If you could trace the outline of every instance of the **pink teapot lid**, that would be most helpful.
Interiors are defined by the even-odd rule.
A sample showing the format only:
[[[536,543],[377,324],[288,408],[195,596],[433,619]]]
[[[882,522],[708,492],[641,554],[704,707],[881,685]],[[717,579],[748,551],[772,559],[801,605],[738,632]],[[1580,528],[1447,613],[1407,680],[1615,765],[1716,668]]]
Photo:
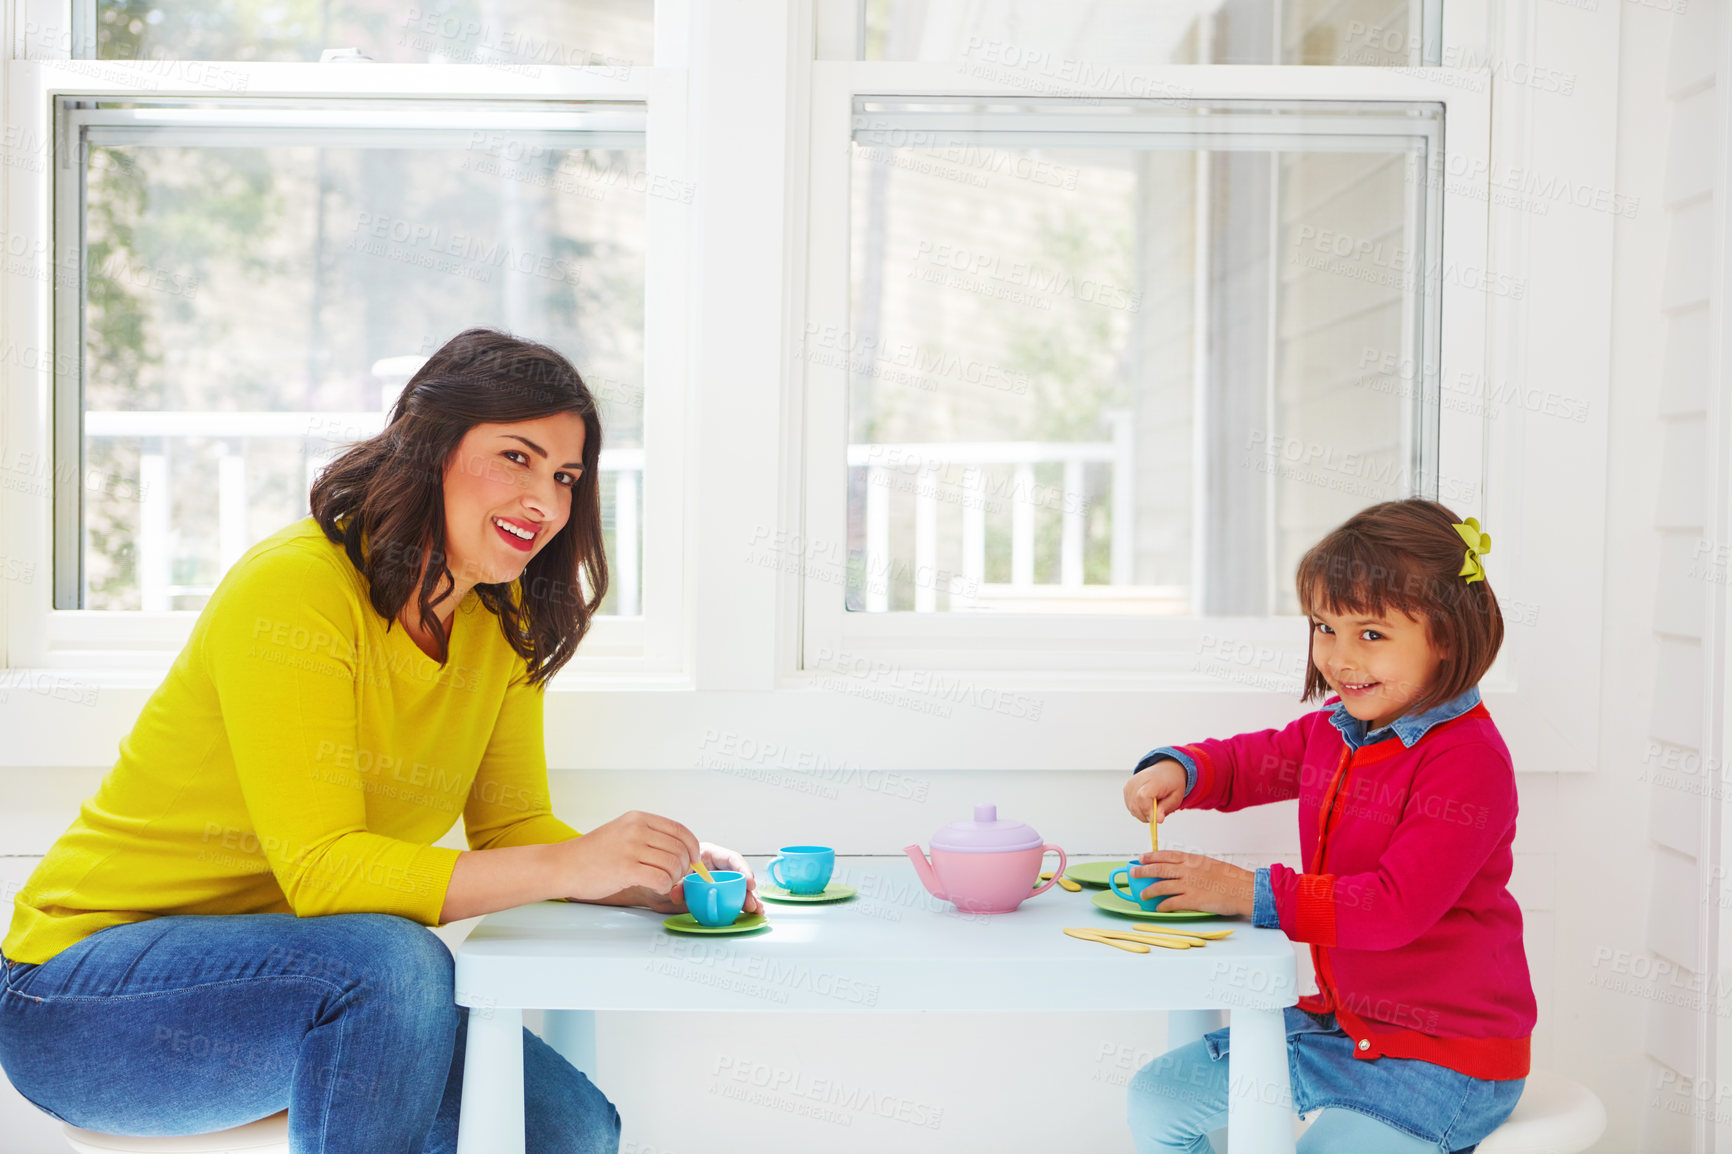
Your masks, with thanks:
[[[952,822],[943,827],[931,838],[930,849],[937,851],[972,853],[1009,852],[1037,848],[1043,844],[1040,835],[1025,823],[999,819],[994,804],[975,805],[973,821]]]

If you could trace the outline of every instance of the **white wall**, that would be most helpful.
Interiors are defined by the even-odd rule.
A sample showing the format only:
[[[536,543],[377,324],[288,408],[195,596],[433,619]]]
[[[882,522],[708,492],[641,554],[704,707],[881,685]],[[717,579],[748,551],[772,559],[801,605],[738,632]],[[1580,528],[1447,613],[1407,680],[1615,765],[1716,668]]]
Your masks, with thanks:
[[[1702,1030],[1688,996],[1689,968],[1697,964],[1698,864],[1702,774],[1665,776],[1652,742],[1686,755],[1702,745],[1701,685],[1705,675],[1701,610],[1712,590],[1693,573],[1689,552],[1703,534],[1708,363],[1705,325],[1691,355],[1690,313],[1705,320],[1706,270],[1712,262],[1711,188],[1704,180],[1724,156],[1724,143],[1681,107],[1692,93],[1711,92],[1715,62],[1723,55],[1718,3],[1691,2],[1683,13],[1624,4],[1621,12],[1617,192],[1641,202],[1635,218],[1616,221],[1611,444],[1608,467],[1606,555],[1581,561],[1604,566],[1606,584],[1598,774],[1556,782],[1557,913],[1553,947],[1554,1005],[1542,1008],[1543,1062],[1593,1087],[1607,1107],[1611,1128],[1596,1150],[1688,1151],[1701,1106],[1675,1091],[1698,1073]],[[1642,980],[1662,961],[1680,967],[1683,979]]]
[[[1664,227],[1660,245],[1624,248],[1644,268],[1654,248],[1664,252],[1663,279],[1657,301],[1662,318],[1658,345],[1663,351],[1656,410],[1662,455],[1654,513],[1660,560],[1650,622],[1659,651],[1647,721],[1649,765],[1669,755],[1680,766],[1717,753],[1704,711],[1713,645],[1705,612],[1713,584],[1703,581],[1699,543],[1719,536],[1710,524],[1718,505],[1706,490],[1713,473],[1710,440],[1711,330],[1724,314],[1713,287],[1718,241],[1713,214],[1725,212],[1715,187],[1725,155],[1717,73],[1722,67],[1723,5],[1709,2],[1668,21],[1669,47],[1660,96],[1669,131],[1653,135],[1665,142],[1663,182],[1650,226]],[[1663,993],[1703,990],[1702,1001],[1713,1004],[1712,985],[1703,981],[1702,898],[1717,898],[1715,888],[1700,892],[1713,846],[1702,837],[1705,775],[1661,773],[1648,783],[1651,796],[1649,835],[1653,854],[1642,942],[1645,954],[1685,977],[1635,985],[1647,1017],[1643,1048],[1650,1061],[1632,1085],[1641,1090],[1642,1140],[1648,1148],[1684,1148],[1711,1106],[1681,1088],[1715,1082],[1704,1048],[1711,1043],[1698,1007],[1690,998],[1666,998]],[[1604,975],[1606,959],[1602,950],[1589,980]]]

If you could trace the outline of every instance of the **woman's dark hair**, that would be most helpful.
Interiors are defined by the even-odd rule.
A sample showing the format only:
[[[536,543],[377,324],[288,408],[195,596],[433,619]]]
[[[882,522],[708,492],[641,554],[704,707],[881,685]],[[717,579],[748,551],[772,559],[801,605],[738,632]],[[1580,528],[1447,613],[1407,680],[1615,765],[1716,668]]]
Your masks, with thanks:
[[[1460,573],[1468,548],[1453,526],[1461,521],[1445,505],[1419,498],[1380,503],[1359,512],[1312,547],[1301,560],[1296,580],[1299,603],[1307,615],[1320,608],[1334,615],[1351,613],[1385,618],[1392,609],[1424,623],[1430,644],[1443,655],[1435,682],[1408,709],[1414,714],[1455,698],[1479,682],[1493,662],[1503,639],[1503,618],[1488,580],[1467,581]],[[1303,701],[1327,694],[1328,683],[1308,655]]]
[[[330,540],[340,545],[367,581],[370,601],[390,626],[414,594],[423,621],[446,651],[448,637],[431,605],[456,585],[447,563],[443,482],[446,465],[468,431],[477,424],[522,422],[565,412],[580,416],[585,426],[581,475],[573,485],[569,522],[540,549],[514,584],[476,584],[475,591],[496,617],[513,650],[525,658],[532,686],[546,682],[573,656],[607,590],[608,577],[603,545],[598,464],[603,435],[595,401],[575,368],[553,348],[478,327],[460,333],[435,352],[403,388],[381,433],[348,449],[318,474],[309,496],[312,514]]]

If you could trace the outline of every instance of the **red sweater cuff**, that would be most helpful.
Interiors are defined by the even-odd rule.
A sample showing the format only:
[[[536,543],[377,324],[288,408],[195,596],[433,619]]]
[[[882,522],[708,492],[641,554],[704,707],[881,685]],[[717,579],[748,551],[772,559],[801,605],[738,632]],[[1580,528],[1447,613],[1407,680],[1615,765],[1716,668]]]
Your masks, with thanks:
[[[1199,745],[1180,745],[1175,747],[1190,755],[1197,770],[1197,777],[1188,796],[1181,803],[1180,808],[1207,808],[1207,802],[1213,798],[1213,792],[1217,784],[1215,767],[1209,754]]]
[[[1335,898],[1334,894],[1335,874],[1293,874],[1296,885],[1293,932],[1291,936],[1297,940],[1323,946],[1335,946],[1337,938]]]

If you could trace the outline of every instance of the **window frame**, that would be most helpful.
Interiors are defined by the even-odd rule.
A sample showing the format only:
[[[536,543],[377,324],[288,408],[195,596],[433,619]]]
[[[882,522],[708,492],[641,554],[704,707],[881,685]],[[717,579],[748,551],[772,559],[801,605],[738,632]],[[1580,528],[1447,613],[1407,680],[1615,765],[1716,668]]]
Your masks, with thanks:
[[[645,114],[644,168],[671,181],[688,182],[686,72],[684,68],[544,69],[533,77],[480,65],[248,63],[62,60],[9,62],[9,125],[40,144],[38,163],[11,166],[5,182],[13,233],[53,239],[83,178],[82,161],[65,170],[57,109],[61,99],[213,98],[225,95],[312,101],[460,101],[504,119],[514,105],[542,107],[567,102],[608,102],[641,105]],[[662,678],[681,670],[685,657],[685,540],[678,511],[686,505],[685,429],[687,276],[690,263],[690,206],[673,198],[646,196],[643,510],[669,510],[642,518],[642,615],[597,618],[582,650],[554,682],[598,675]],[[64,502],[66,465],[55,463],[43,500],[13,489],[0,495],[0,554],[30,559],[51,576],[5,598],[5,654],[8,667],[164,672],[189,636],[199,613],[53,609],[55,494]],[[15,277],[5,307],[7,326],[24,347],[51,350],[36,373],[12,367],[13,388],[7,390],[5,421],[43,461],[55,460],[53,428],[78,412],[79,361],[82,307],[56,312],[54,277],[36,284]],[[64,263],[51,240],[44,261],[55,271]]]
[[[1303,668],[1306,633],[1299,618],[1093,616],[847,611],[841,585],[808,573],[795,593],[801,607],[800,672],[820,675],[841,656],[885,663],[898,669],[1056,676],[1069,683],[1110,688],[1133,684],[1176,691],[1220,690],[1221,678],[1197,670],[1199,655],[1216,644],[1274,650],[1274,665]],[[850,327],[849,290],[852,115],[856,98],[908,99],[945,97],[1026,98],[1022,89],[973,79],[946,63],[819,61],[813,66],[809,152],[811,200],[805,310],[796,333]],[[1149,77],[1197,102],[1289,100],[1443,105],[1444,145],[1468,172],[1486,172],[1491,145],[1490,74],[1476,70],[1304,66],[1206,65],[1148,69]],[[789,374],[803,385],[802,541],[847,541],[845,456],[847,379],[840,369],[789,356]],[[1446,278],[1437,299],[1424,302],[1428,323],[1438,327],[1439,374],[1427,387],[1485,364],[1487,349],[1483,294]],[[1489,203],[1481,187],[1429,181],[1428,211],[1435,211],[1443,266],[1487,268]],[[1482,499],[1486,489],[1488,420],[1436,407],[1437,474],[1473,480]],[[1457,511],[1486,519],[1477,499]],[[1439,157],[1427,162],[1443,173],[1459,166]],[[1433,433],[1421,425],[1422,443]]]
[[[1021,791],[1021,770],[1124,771],[1150,743],[1285,724],[1302,708],[1291,691],[1234,680],[1109,666],[1066,674],[1039,664],[964,678],[970,700],[954,702],[910,665],[852,678],[824,677],[803,665],[803,592],[798,574],[741,561],[748,542],[765,533],[803,533],[809,389],[794,352],[808,313],[814,70],[853,57],[857,10],[852,0],[750,3],[722,17],[694,0],[656,0],[655,72],[677,64],[674,107],[651,107],[651,163],[700,186],[693,214],[669,222],[690,234],[688,259],[645,275],[674,324],[651,354],[668,359],[682,393],[650,392],[646,404],[671,406],[652,446],[667,459],[650,474],[672,503],[652,526],[672,535],[684,601],[660,622],[684,645],[683,665],[585,672],[589,649],[550,685],[546,740],[553,770],[634,771],[599,784],[666,770],[681,789],[733,790],[695,768],[729,736],[847,758],[870,771],[931,774],[936,797],[950,797],[978,771],[993,789]],[[1524,278],[1525,300],[1470,300],[1468,322],[1486,328],[1482,380],[1541,397],[1561,393],[1579,406],[1578,423],[1535,414],[1505,399],[1485,429],[1486,524],[1498,545],[1488,564],[1511,625],[1485,697],[1522,774],[1594,771],[1602,673],[1610,387],[1614,219],[1654,207],[1615,192],[1618,109],[1614,85],[1563,95],[1473,72],[1495,124],[1489,171],[1468,176],[1476,196],[1531,176],[1596,199],[1588,210],[1496,211],[1485,261]],[[15,628],[0,686],[23,690],[1,704],[11,765],[53,768],[107,766],[165,668],[95,661],[74,676],[33,669]],[[1565,76],[1616,76],[1621,53],[1617,22],[1537,0],[1451,0],[1442,18],[1445,58],[1544,63]],[[67,0],[19,0],[11,25],[7,168],[0,181],[12,237],[45,236],[48,216],[24,166],[45,164],[45,117],[24,65],[67,56]],[[46,368],[0,359],[4,451],[41,454],[49,444]],[[29,500],[0,491],[0,563],[43,566],[48,542]],[[0,583],[0,628],[36,627],[37,595],[28,575]],[[845,806],[847,827],[874,845],[887,812],[876,804]],[[322,68],[380,76],[425,65],[282,65],[316,78]],[[16,301],[27,281],[0,277],[6,321],[41,319]],[[1021,694],[1039,708],[1020,719],[993,709],[995,693]],[[46,349],[46,332],[10,324],[6,334],[22,348]],[[1297,649],[1279,619],[1236,623]],[[87,73],[56,65],[49,75],[88,91]],[[447,91],[444,65],[420,87]],[[1507,614],[1525,597],[1526,621]],[[96,626],[91,640],[118,649]],[[742,146],[754,167],[741,178]]]

